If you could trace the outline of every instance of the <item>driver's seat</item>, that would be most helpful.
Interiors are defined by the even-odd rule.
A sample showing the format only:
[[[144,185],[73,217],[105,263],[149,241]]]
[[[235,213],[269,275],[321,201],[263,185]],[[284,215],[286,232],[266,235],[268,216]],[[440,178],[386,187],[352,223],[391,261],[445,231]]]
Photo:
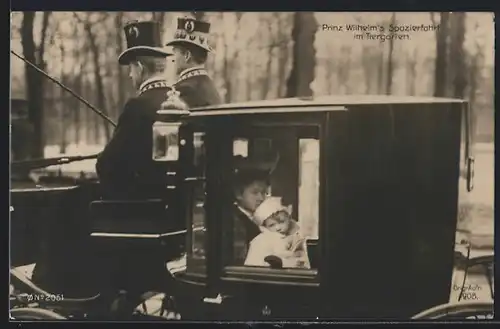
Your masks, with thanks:
[[[164,274],[164,263],[179,255],[183,250],[186,231],[183,217],[177,215],[173,208],[160,199],[149,199],[147,200],[99,200],[91,202],[89,208],[91,227],[90,237],[96,256],[104,266],[112,266],[112,281],[121,281],[127,288],[140,286],[147,285],[147,289],[157,289]]]
[[[167,261],[174,257],[178,256],[183,249],[184,238],[186,233],[185,225],[183,217],[176,213],[175,208],[166,203],[160,199],[149,199],[145,200],[100,200],[91,202],[89,211],[91,223],[91,239],[105,241],[115,246],[131,245],[138,246],[143,246],[157,251],[161,249]]]
[[[89,207],[92,226],[92,236],[113,236],[120,237],[120,233],[124,237],[133,234],[137,236],[142,234],[144,238],[163,233],[169,230],[169,213],[168,206],[160,199],[150,199],[146,200],[100,200],[91,202]]]

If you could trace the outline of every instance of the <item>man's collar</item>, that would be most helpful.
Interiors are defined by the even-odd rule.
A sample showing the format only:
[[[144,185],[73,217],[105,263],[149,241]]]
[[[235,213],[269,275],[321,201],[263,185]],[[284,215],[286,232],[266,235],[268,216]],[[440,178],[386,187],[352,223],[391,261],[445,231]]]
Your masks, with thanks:
[[[203,76],[203,75],[207,76],[209,74],[203,66],[195,66],[190,68],[189,68],[182,71],[179,75],[177,82],[179,82],[195,76]]]
[[[148,79],[142,83],[138,91],[139,95],[143,93],[148,90],[158,88],[165,88],[170,87],[170,86],[163,77],[159,76],[155,76]]]
[[[160,82],[165,81],[165,78],[161,76],[157,75],[159,76],[154,76],[146,80],[140,85],[139,90],[140,91],[147,85],[154,82]]]
[[[200,69],[204,70],[205,69],[203,65],[198,65],[196,66],[195,66],[185,69],[179,74],[179,78],[183,76],[192,71],[196,70],[200,70]]]

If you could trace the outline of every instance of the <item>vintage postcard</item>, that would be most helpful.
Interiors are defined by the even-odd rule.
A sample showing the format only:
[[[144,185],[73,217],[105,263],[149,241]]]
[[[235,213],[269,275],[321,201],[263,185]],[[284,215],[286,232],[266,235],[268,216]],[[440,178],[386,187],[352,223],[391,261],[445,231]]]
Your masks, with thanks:
[[[10,163],[10,320],[115,321],[319,322],[324,321],[453,321],[493,319],[494,285],[494,13],[483,12],[85,12],[11,12]]]

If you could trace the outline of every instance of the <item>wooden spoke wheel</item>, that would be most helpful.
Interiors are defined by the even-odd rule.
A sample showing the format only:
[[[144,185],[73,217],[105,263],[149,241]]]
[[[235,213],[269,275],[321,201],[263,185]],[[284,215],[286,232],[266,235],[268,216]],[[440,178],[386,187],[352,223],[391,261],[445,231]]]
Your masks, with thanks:
[[[470,320],[493,320],[494,306],[493,302],[461,302],[459,303],[451,303],[440,305],[424,311],[412,317],[412,319],[417,320]]]

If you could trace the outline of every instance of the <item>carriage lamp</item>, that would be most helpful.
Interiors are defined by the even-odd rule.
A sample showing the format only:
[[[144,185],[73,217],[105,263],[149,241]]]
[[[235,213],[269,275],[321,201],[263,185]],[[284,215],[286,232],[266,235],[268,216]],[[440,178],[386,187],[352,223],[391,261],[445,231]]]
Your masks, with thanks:
[[[187,104],[181,100],[179,92],[173,87],[167,94],[167,100],[161,104],[161,109],[156,112],[156,119],[153,125],[152,132],[153,143],[152,158],[155,161],[161,162],[178,160],[179,146],[185,144],[184,140],[179,140],[179,128],[181,124],[181,119],[190,114]]]

